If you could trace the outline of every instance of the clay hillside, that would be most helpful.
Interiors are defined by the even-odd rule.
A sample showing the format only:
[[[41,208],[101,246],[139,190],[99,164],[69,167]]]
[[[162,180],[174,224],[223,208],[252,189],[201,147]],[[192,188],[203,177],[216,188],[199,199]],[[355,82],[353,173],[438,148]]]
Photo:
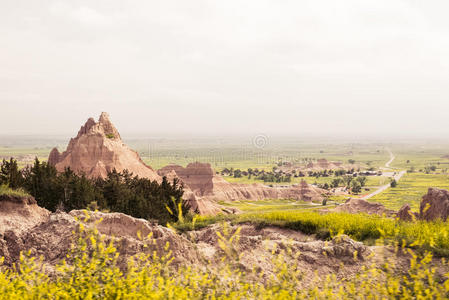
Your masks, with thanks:
[[[91,178],[102,177],[106,177],[107,173],[115,169],[120,172],[127,170],[140,177],[144,177],[153,180],[161,181],[161,177],[150,167],[144,164],[136,151],[132,150],[122,141],[119,133],[110,120],[108,114],[103,111],[97,123],[93,118],[89,118],[85,124],[79,131],[76,137],[71,139],[66,150],[61,154],[55,147],[51,152],[49,156],[48,162],[56,167],[59,172],[64,171],[64,168],[69,167],[77,173],[82,173]]]

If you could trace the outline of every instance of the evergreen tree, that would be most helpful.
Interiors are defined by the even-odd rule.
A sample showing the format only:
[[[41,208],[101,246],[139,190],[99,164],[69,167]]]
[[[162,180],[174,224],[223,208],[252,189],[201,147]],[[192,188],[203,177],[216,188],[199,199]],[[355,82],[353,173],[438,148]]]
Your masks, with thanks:
[[[16,189],[22,186],[23,184],[23,177],[21,172],[18,167],[18,165],[16,160],[12,158],[8,161],[4,159],[3,160],[1,164],[0,171],[0,185],[8,185],[11,189]]]

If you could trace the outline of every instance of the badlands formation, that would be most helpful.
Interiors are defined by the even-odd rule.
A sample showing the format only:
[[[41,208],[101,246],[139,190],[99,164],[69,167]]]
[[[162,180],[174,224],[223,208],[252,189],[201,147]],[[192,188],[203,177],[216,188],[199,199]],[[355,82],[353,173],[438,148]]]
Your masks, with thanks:
[[[100,177],[105,178],[108,172],[115,170],[121,172],[126,169],[139,177],[143,177],[161,182],[161,179],[152,168],[144,164],[136,151],[132,150],[122,141],[119,133],[110,120],[108,114],[103,112],[100,117],[98,122],[95,122],[93,118],[89,118],[85,124],[79,131],[76,137],[71,139],[66,150],[61,154],[55,147],[51,152],[49,156],[48,162],[56,167],[57,170],[61,172],[68,167],[77,173],[82,173],[91,178]]]
[[[179,234],[165,227],[120,213],[109,213],[75,210],[68,213],[62,212],[51,213],[45,209],[38,207],[33,197],[15,197],[5,196],[0,198],[0,226],[0,257],[4,257],[4,267],[14,267],[20,260],[21,252],[29,251],[29,255],[42,259],[42,269],[52,277],[56,272],[56,265],[66,258],[73,244],[85,233],[79,231],[81,222],[85,231],[91,231],[95,227],[106,243],[112,242],[119,253],[118,265],[125,270],[128,260],[141,253],[164,255],[166,251],[166,244],[170,245],[174,265],[205,267],[219,264],[225,255],[221,247],[217,233],[222,230],[221,225],[215,224],[183,234]],[[385,258],[394,257],[398,267],[405,270],[409,265],[407,255],[395,253],[393,247],[375,246],[368,246],[355,241],[344,235],[336,237],[329,241],[320,240],[315,236],[288,229],[269,226],[261,228],[250,224],[239,225],[228,225],[232,234],[240,229],[240,238],[235,250],[239,255],[239,267],[246,272],[256,269],[263,275],[253,279],[262,281],[268,278],[276,267],[274,257],[280,254],[282,249],[290,249],[295,253],[302,253],[299,257],[292,258],[286,257],[286,264],[298,264],[304,274],[303,281],[306,286],[316,276],[323,278],[332,272],[339,278],[350,278],[365,268],[374,265],[380,268],[384,266]],[[448,192],[441,190],[430,191],[423,199],[423,203],[430,203],[429,210],[434,211],[446,205]],[[357,201],[349,201],[348,205],[352,206],[361,204]],[[380,211],[378,206],[375,211]]]
[[[120,172],[126,170],[140,177],[160,182],[165,175],[170,180],[177,178],[184,184],[184,199],[188,201],[193,209],[201,214],[216,214],[224,211],[232,213],[215,202],[220,201],[279,199],[291,199],[307,201],[322,201],[325,191],[309,185],[304,181],[299,184],[286,187],[272,187],[261,184],[242,184],[230,183],[216,173],[208,163],[192,163],[185,167],[174,165],[167,166],[157,171],[157,172],[143,162],[136,151],[132,150],[122,141],[119,133],[110,120],[108,114],[103,112],[96,123],[92,117],[81,128],[76,137],[71,139],[66,150],[62,154],[55,148],[51,151],[48,162],[56,167],[60,172],[68,167],[77,173],[83,173],[90,178],[101,177],[106,177],[107,173],[115,169]]]
[[[363,199],[350,198],[343,204],[338,206],[333,210],[334,212],[357,213],[361,213],[381,215],[392,216],[396,213],[392,210],[386,209],[384,205],[376,202],[370,202]]]
[[[185,168],[178,165],[169,165],[157,171],[160,176],[177,177],[182,181],[193,197],[200,199],[205,199],[213,201],[257,200],[268,199],[290,199],[308,201],[322,201],[323,195],[326,191],[313,187],[304,181],[299,184],[286,187],[272,187],[257,183],[251,184],[228,183],[222,176],[216,174],[208,163],[195,163],[188,164]]]
[[[45,209],[38,207],[32,197],[11,199],[13,198],[0,198],[0,207],[14,207],[17,212],[9,210],[0,211],[0,223],[2,230],[0,234],[0,257],[4,257],[3,266],[14,267],[20,260],[21,252],[28,251],[30,256],[42,259],[41,269],[51,276],[57,275],[56,265],[70,253],[71,247],[83,234],[96,228],[106,243],[113,242],[119,254],[118,265],[124,269],[131,258],[141,253],[165,255],[169,244],[175,266],[180,265],[201,267],[217,265],[223,260],[224,253],[220,246],[217,233],[223,229],[217,224],[184,234],[178,234],[170,229],[141,219],[137,219],[121,213],[109,213],[75,210],[68,213],[62,212],[51,213]],[[326,242],[292,230],[273,227],[257,228],[252,225],[240,225],[240,239],[236,250],[240,255],[239,265],[246,273],[256,268],[265,275],[254,279],[265,280],[276,267],[274,257],[279,254],[281,249],[289,248],[301,254],[294,262],[292,257],[288,264],[298,263],[305,274],[305,284],[317,274],[322,277],[334,271],[338,278],[352,276],[373,262],[371,253],[375,254],[375,258],[380,256],[375,247],[370,247],[354,241],[345,235]],[[236,232],[237,226],[229,225],[232,233]],[[81,222],[85,231],[79,231]],[[354,259],[354,252],[358,257]]]
[[[429,188],[427,194],[423,196],[420,205],[420,212],[412,212],[409,204],[404,204],[398,212],[398,218],[405,221],[421,220],[430,221],[440,219],[446,222],[449,216],[449,191],[443,189],[435,188]]]

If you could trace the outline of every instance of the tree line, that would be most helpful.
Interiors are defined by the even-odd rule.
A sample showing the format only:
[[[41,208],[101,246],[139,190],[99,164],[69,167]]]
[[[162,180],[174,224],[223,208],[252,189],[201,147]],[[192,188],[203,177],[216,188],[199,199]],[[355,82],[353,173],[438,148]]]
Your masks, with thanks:
[[[157,221],[162,224],[169,222],[176,222],[178,218],[179,208],[185,216],[189,210],[189,204],[182,200],[183,192],[183,185],[176,178],[171,183],[164,176],[161,183],[136,176],[127,171],[121,172],[114,170],[108,173],[106,178],[91,179],[82,174],[78,175],[68,167],[62,172],[57,172],[55,167],[45,162],[41,162],[36,158],[33,165],[20,170],[16,160],[12,159],[3,161],[0,167],[0,185],[6,185],[13,189],[22,189],[34,197],[40,206],[54,212],[58,210],[67,211],[75,209],[96,208],[109,211],[125,213],[134,217]]]

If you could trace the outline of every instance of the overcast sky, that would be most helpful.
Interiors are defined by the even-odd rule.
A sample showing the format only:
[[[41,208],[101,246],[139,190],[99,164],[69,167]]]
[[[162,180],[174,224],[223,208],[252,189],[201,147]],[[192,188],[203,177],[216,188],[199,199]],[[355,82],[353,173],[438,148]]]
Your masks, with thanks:
[[[126,1],[104,0],[75,1],[1,0],[0,8],[0,134],[74,134],[89,116],[98,117],[101,111],[107,111],[122,134],[143,133],[151,135],[165,133],[214,134],[251,134],[255,133],[300,135],[306,133],[337,135],[449,135],[449,1],[416,0],[270,1],[261,0],[191,1]]]

